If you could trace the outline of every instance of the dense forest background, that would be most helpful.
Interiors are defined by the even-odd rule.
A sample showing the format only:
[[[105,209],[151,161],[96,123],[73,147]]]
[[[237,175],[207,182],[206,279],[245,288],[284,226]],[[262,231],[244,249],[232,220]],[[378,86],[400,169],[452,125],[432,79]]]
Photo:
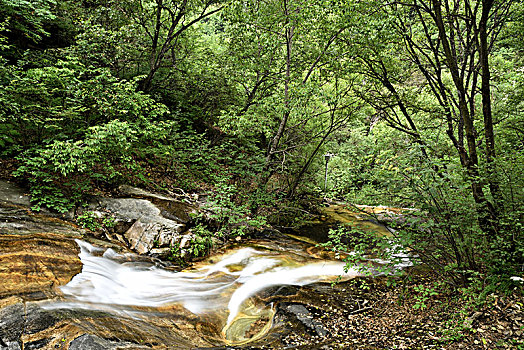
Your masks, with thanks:
[[[510,277],[521,276],[524,270],[522,227],[524,212],[524,2],[515,0],[412,0],[387,2],[371,0],[177,0],[0,0],[0,148],[4,177],[13,177],[29,187],[35,210],[46,207],[62,213],[81,205],[87,194],[109,193],[125,182],[162,191],[209,192],[215,204],[226,209],[219,219],[224,228],[241,222],[263,224],[267,218],[291,208],[304,199],[326,196],[353,203],[416,208],[397,225],[392,246],[408,247],[425,263],[455,286],[475,283],[480,291],[511,290],[521,282]]]

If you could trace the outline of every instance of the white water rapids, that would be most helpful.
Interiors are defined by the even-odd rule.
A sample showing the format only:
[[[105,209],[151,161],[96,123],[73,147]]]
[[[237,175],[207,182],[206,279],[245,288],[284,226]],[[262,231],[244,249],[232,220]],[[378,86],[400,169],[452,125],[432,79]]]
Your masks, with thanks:
[[[77,240],[81,250],[79,255],[83,265],[82,272],[74,277],[67,285],[61,287],[65,300],[56,307],[80,308],[121,311],[129,311],[131,307],[159,307],[179,304],[194,314],[218,313],[227,316],[226,329],[244,311],[243,307],[247,300],[268,287],[283,285],[304,285],[320,281],[331,280],[339,276],[351,277],[361,275],[355,270],[344,271],[344,263],[336,261],[312,260],[308,262],[298,262],[278,252],[262,251],[251,248],[242,248],[234,250],[223,256],[218,262],[189,271],[175,272],[137,261],[132,254],[119,254],[111,249],[103,250],[83,241]]]

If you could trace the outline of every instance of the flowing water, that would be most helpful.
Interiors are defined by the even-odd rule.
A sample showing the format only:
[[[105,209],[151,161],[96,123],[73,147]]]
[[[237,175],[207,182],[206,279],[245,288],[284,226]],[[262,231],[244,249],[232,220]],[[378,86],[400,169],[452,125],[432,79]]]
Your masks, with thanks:
[[[133,319],[140,319],[151,314],[175,310],[189,314],[188,318],[214,324],[206,328],[218,334],[208,334],[216,343],[241,344],[263,337],[271,329],[275,306],[257,297],[259,293],[273,286],[292,285],[300,286],[321,281],[331,281],[341,276],[346,279],[360,275],[356,270],[345,271],[343,262],[310,258],[301,247],[289,248],[283,252],[276,246],[237,247],[185,271],[175,272],[142,261],[132,254],[120,254],[110,249],[101,249],[82,241],[76,240],[81,249],[79,256],[83,265],[82,272],[74,277],[69,283],[60,288],[64,296],[62,301],[49,304],[47,308],[98,310]]]
[[[70,225],[50,218],[28,215],[25,209],[0,206],[2,221],[0,244],[0,347],[18,348],[123,349],[186,349],[223,347],[228,344],[254,346],[267,345],[271,348],[282,348],[288,344],[286,335],[307,333],[322,338],[330,332],[323,325],[322,317],[332,311],[361,309],[361,300],[345,293],[345,285],[330,286],[329,282],[339,278],[348,279],[360,275],[356,270],[344,271],[344,263],[334,260],[335,254],[316,247],[312,227],[295,232],[297,238],[275,233],[265,239],[254,240],[225,249],[183,271],[175,271],[164,262],[128,253],[119,253],[109,248],[120,249],[117,245],[92,239],[91,244],[75,239],[83,236]],[[328,229],[339,223],[356,224],[379,234],[384,229],[339,206],[333,209],[327,208],[325,218],[311,225]],[[370,257],[370,266],[384,263]],[[404,265],[411,264],[408,257]]]

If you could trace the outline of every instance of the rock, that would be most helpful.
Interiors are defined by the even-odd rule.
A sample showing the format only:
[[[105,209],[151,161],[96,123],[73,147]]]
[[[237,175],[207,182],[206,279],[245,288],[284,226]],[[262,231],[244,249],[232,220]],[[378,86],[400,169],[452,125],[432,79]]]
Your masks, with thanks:
[[[36,334],[45,330],[52,329],[55,325],[59,324],[62,317],[61,310],[45,310],[40,307],[37,303],[33,303],[27,302],[24,309],[25,317],[24,334],[29,335]]]
[[[20,235],[6,234],[0,235],[0,291],[0,297],[12,295],[24,295],[28,298],[35,299],[44,298],[55,294],[58,286],[66,284],[73,276],[81,271],[82,265],[78,256],[79,248],[72,238],[50,233],[36,233]]]
[[[26,194],[26,190],[16,184],[8,181],[0,180],[0,204],[6,205],[11,207],[26,208],[28,211],[31,206],[30,197]],[[39,214],[44,214],[50,217],[61,218],[61,219],[70,220],[74,219],[74,212],[71,210],[65,213],[61,213],[53,212],[43,207],[39,212]]]
[[[175,239],[177,236],[172,235],[172,228],[160,228],[158,233],[157,242],[159,247],[164,247],[173,245],[175,243]],[[185,225],[180,225],[180,226],[176,228],[177,232],[179,233],[183,231],[185,227]]]
[[[118,187],[118,189],[124,196],[129,197],[150,198],[156,198],[166,200],[174,200],[173,198],[169,197],[163,195],[150,192],[143,189],[134,187],[127,185],[122,185]]]
[[[192,239],[192,235],[186,235],[184,236],[183,236],[180,242],[179,248],[182,249],[188,248],[190,246]]]
[[[95,217],[100,218],[110,215],[115,218],[115,224],[111,232],[107,232],[111,238],[119,241],[140,254],[150,253],[151,249],[169,247],[180,241],[180,233],[184,232],[186,228],[185,224],[190,220],[189,214],[197,211],[196,207],[173,198],[129,186],[120,186],[121,192],[127,195],[142,198],[108,198],[92,197],[87,209],[92,212]],[[80,238],[87,231],[80,229],[72,224],[55,217],[50,217],[47,212],[40,214],[31,213],[29,209],[30,202],[23,189],[10,182],[0,181],[0,233],[19,234],[48,232],[59,233],[69,237]],[[96,237],[100,236],[105,232],[89,232]]]
[[[12,344],[18,342],[23,332],[24,316],[24,305],[20,302],[0,309],[0,338],[3,344],[0,344],[2,346],[11,349],[8,344]]]
[[[93,210],[101,210],[111,212],[114,217],[118,228],[127,228],[123,235],[125,239],[129,244],[129,248],[141,254],[149,253],[154,248],[169,247],[179,239],[179,234],[185,230],[185,225],[177,221],[164,217],[161,213],[160,209],[148,200],[132,198],[98,198],[90,203],[89,207]]]
[[[20,302],[0,309],[0,316],[2,320],[0,323],[0,336],[7,349],[17,348],[15,344],[19,344],[23,342],[23,349],[35,349],[46,348],[50,341],[50,337],[46,333],[39,337],[38,333],[51,329],[60,322],[60,315],[55,311],[50,311],[44,310],[34,303]]]
[[[24,343],[24,350],[31,350],[44,349],[49,348],[48,346],[52,339],[48,338],[44,338],[32,342],[28,342]]]
[[[197,207],[187,202],[186,197],[193,199],[193,197],[184,196],[186,201],[181,201],[172,197],[146,191],[142,189],[124,185],[119,187],[120,192],[125,195],[130,197],[143,198],[149,199],[161,211],[161,215],[168,219],[170,219],[182,223],[186,223],[190,221],[190,214],[197,214]]]
[[[72,350],[100,350],[109,349],[109,348],[103,339],[96,336],[91,335],[85,334],[73,340],[70,344],[69,349]]]
[[[130,244],[130,248],[136,251],[140,254],[144,254],[150,252],[152,248],[171,246],[177,238],[177,234],[182,231],[184,225],[171,225],[167,226],[157,223],[144,223],[139,220],[138,219],[124,235]]]
[[[178,237],[178,233],[182,232],[184,225],[177,224],[155,223],[145,223],[138,219],[124,235],[130,244],[130,248],[141,254],[149,253],[153,248],[171,246]]]
[[[169,254],[171,252],[171,248],[167,247],[165,248],[157,248],[151,249],[150,253],[153,255],[161,256],[165,256]]]
[[[24,190],[17,185],[13,183],[1,180],[0,181],[0,202],[4,202],[27,207],[31,206],[29,197],[24,192]]]
[[[21,348],[18,342],[9,342],[5,343],[1,341],[0,342],[0,350],[21,350]]]
[[[295,286],[291,285],[283,285],[285,286],[281,286],[277,287],[273,295],[285,296],[289,296],[296,295],[298,290],[299,289]]]
[[[115,225],[113,228],[113,232],[119,235],[121,235],[128,231],[133,224],[133,222],[130,222],[122,220],[117,220],[115,221]]]
[[[74,225],[68,222],[55,218],[40,214],[31,213],[28,208],[24,208],[7,202],[0,202],[0,234],[23,234],[47,232],[51,232],[70,237],[81,237],[84,231],[78,228]]]
[[[196,207],[173,198],[129,186],[121,186],[120,191],[127,195],[142,198],[108,198],[92,197],[87,209],[99,218],[111,215],[115,217],[115,225],[112,232],[116,234],[116,239],[125,244],[135,251],[141,254],[147,254],[154,248],[169,247],[180,240],[180,233],[185,231],[185,225],[190,219],[189,214],[196,212]],[[24,190],[15,184],[0,180],[0,233],[19,234],[48,232],[59,233],[69,237],[80,238],[87,231],[81,229],[70,223],[51,216],[47,211],[42,214],[31,213],[29,209],[30,204],[29,197],[24,194]],[[97,233],[89,232],[96,237]],[[98,236],[104,233],[99,231]]]
[[[308,328],[315,331],[319,336],[324,337],[329,333],[322,324],[322,323],[315,319],[311,313],[307,309],[304,305],[298,304],[291,304],[286,306],[286,311],[294,315],[297,319],[299,321],[303,324]]]
[[[117,342],[104,339],[94,335],[89,334],[85,334],[73,340],[69,345],[69,350],[97,350],[120,349],[147,349],[150,347],[141,346],[134,344],[123,342]]]
[[[89,210],[96,211],[102,210],[111,212],[115,216],[117,220],[128,222],[133,222],[141,218],[145,222],[151,222],[165,220],[160,214],[160,210],[148,200],[131,198],[96,198],[89,203]]]

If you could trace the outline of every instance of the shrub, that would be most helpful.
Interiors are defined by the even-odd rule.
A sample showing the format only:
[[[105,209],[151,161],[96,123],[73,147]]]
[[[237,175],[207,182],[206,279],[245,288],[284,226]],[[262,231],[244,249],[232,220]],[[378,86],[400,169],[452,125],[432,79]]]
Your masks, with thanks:
[[[137,130],[129,123],[116,120],[104,125],[90,128],[85,138],[79,141],[55,141],[48,145],[34,148],[17,157],[22,164],[13,175],[28,179],[30,187],[30,191],[35,211],[45,207],[61,212],[68,211],[80,203],[84,195],[92,189],[94,183],[103,182],[110,184],[117,184],[122,181],[125,176],[122,169],[137,170],[131,158],[133,145],[137,142]]]

